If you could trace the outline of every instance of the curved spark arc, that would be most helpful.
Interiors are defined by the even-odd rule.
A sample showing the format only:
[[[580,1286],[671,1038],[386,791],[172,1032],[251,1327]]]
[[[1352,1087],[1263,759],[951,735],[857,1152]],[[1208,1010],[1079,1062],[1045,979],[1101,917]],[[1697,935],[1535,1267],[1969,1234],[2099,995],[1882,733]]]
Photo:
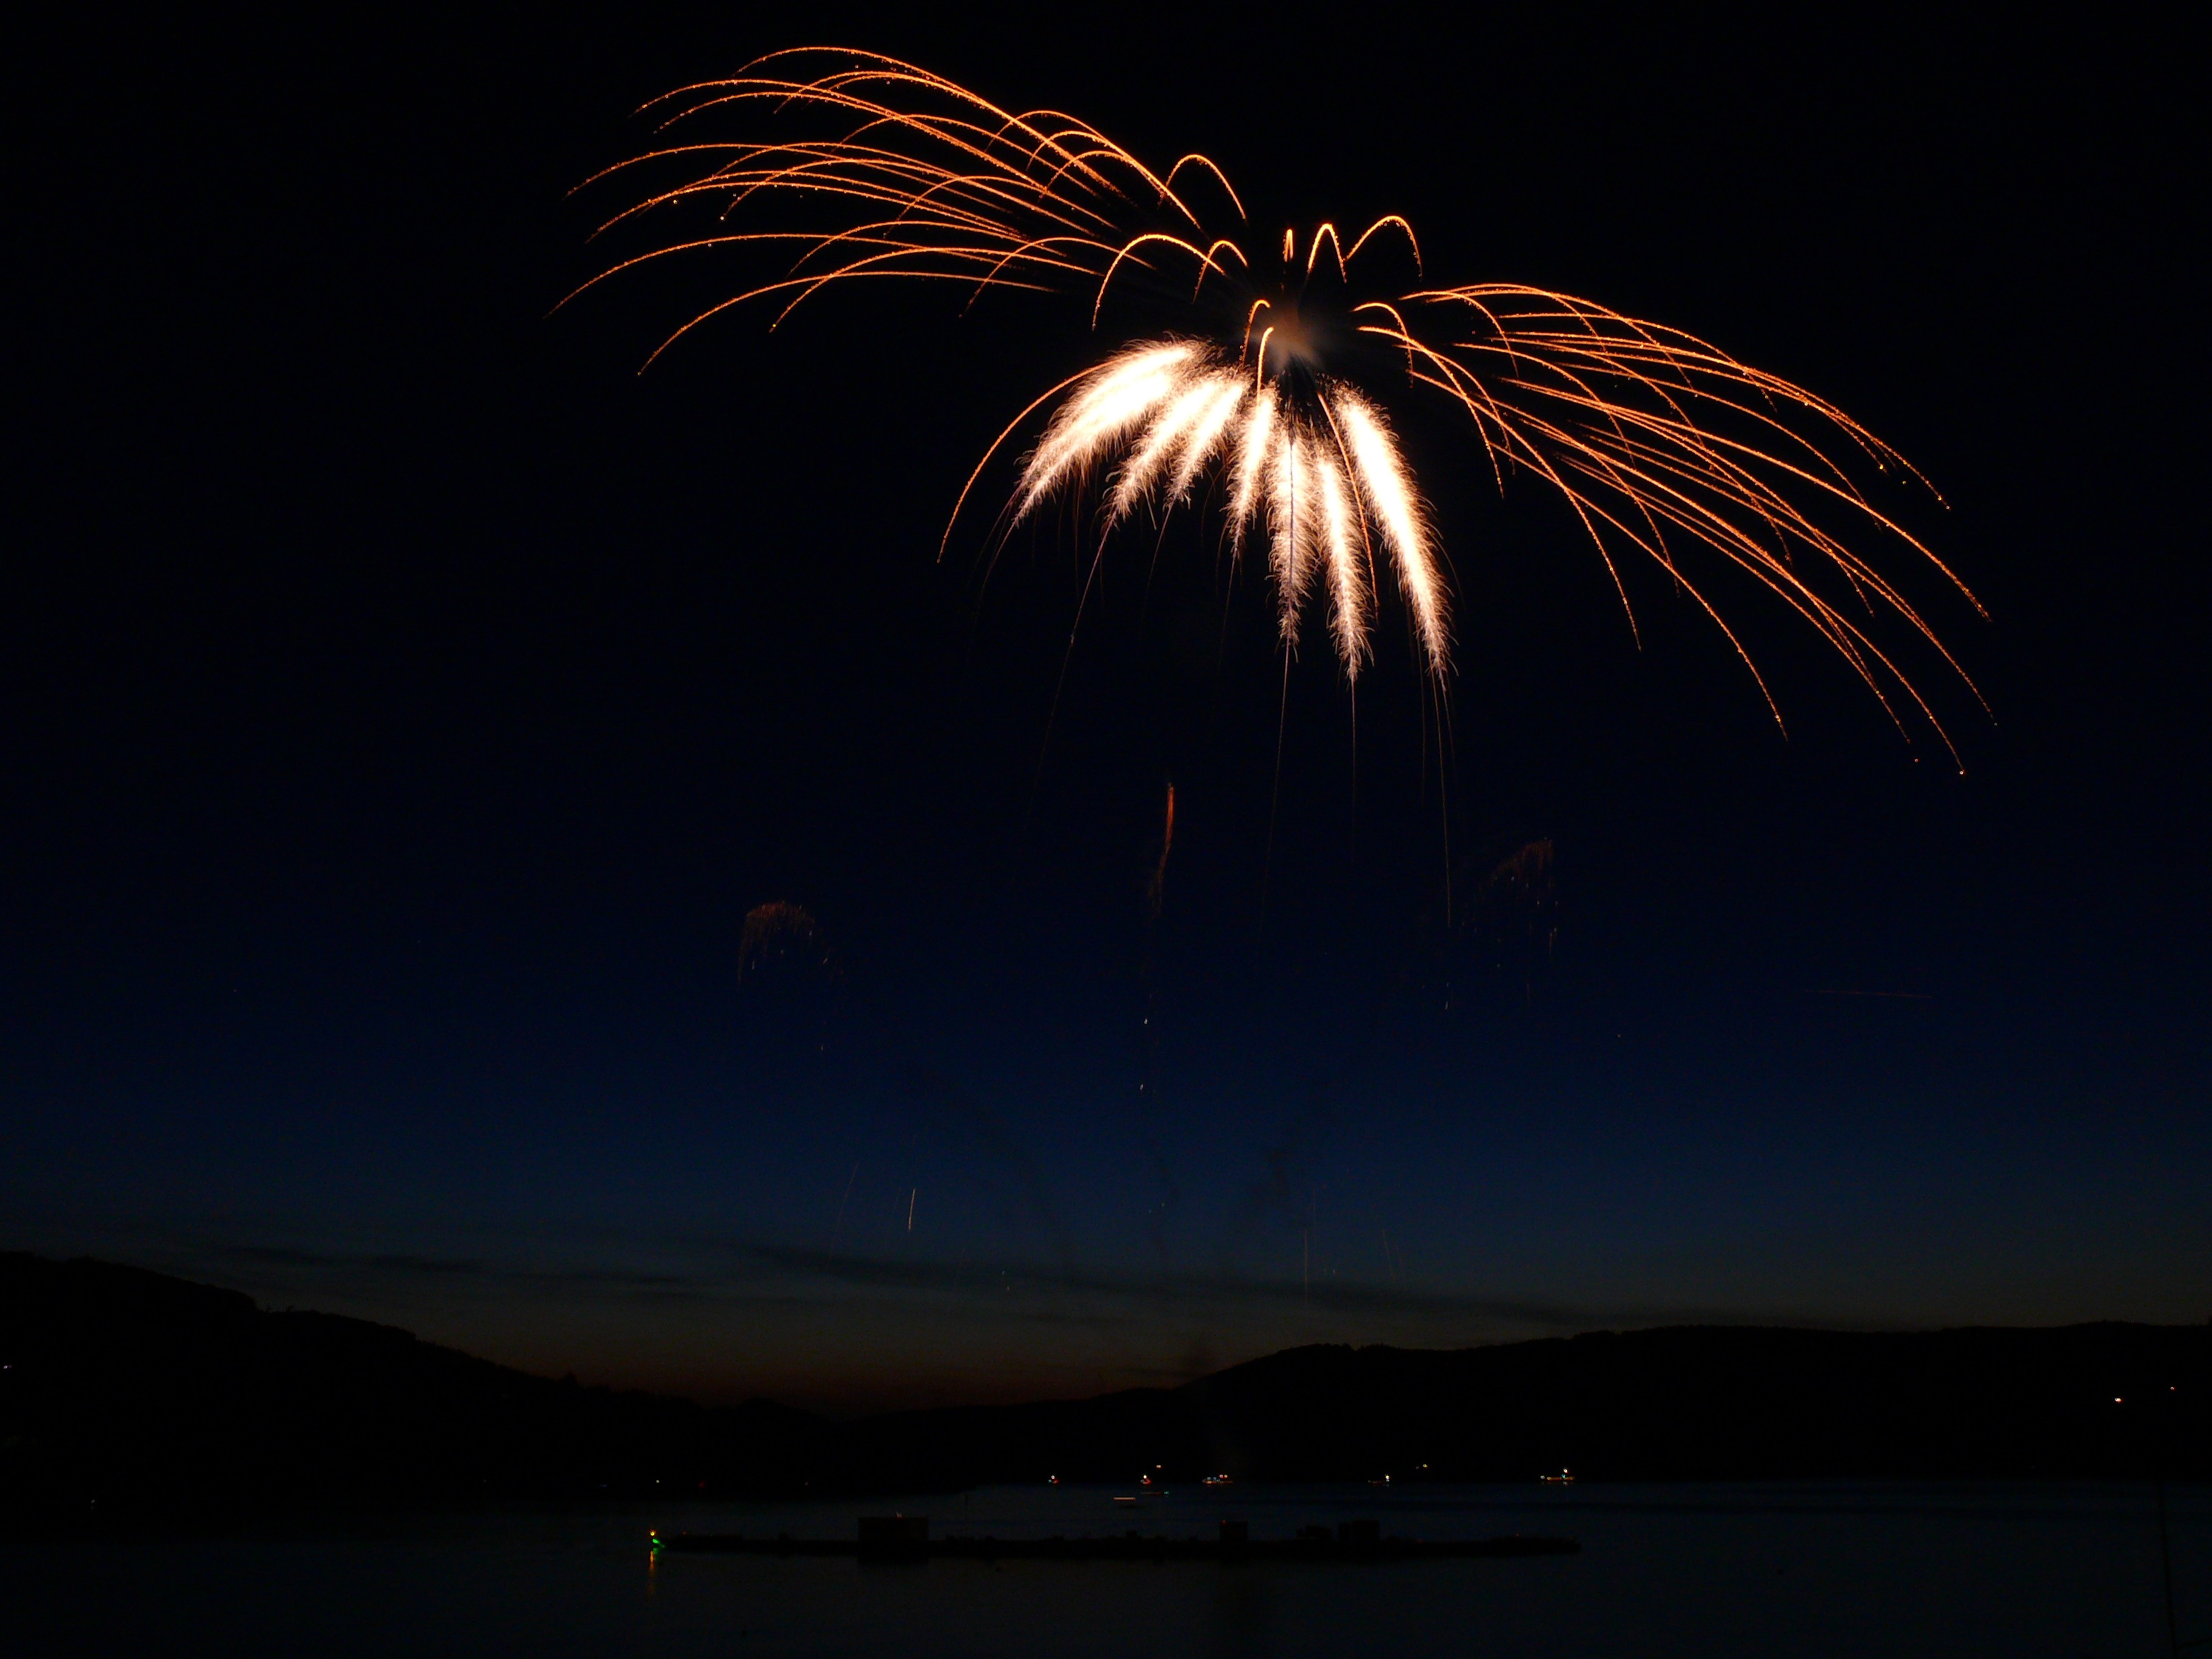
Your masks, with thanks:
[[[1299,310],[1341,292],[1350,333],[1387,344],[1401,362],[1403,385],[1440,392],[1468,416],[1499,486],[1522,469],[1559,494],[1600,556],[1640,638],[1622,562],[1650,559],[1720,628],[1781,722],[1765,679],[1686,556],[1753,580],[1818,631],[1902,728],[1908,709],[1951,740],[1923,692],[1875,630],[1891,617],[1979,697],[1979,690],[1897,580],[1859,549],[1861,534],[1894,541],[1981,611],[1961,577],[1855,482],[1854,465],[1927,484],[1903,456],[1833,404],[1695,335],[1553,290],[1509,282],[1431,285],[1412,223],[1386,213],[1349,240],[1330,222],[1282,231],[1280,287],[1255,270],[1239,228],[1211,226],[1200,204],[1219,198],[1245,223],[1243,200],[1214,161],[1187,153],[1161,173],[1073,114],[1006,109],[918,65],[863,51],[800,47],[757,59],[732,77],[677,89],[644,106],[662,141],[586,182],[633,177],[640,168],[685,170],[603,223],[608,235],[663,212],[719,203],[719,222],[757,211],[792,216],[668,241],[615,262],[575,291],[671,255],[781,254],[787,264],[699,312],[664,340],[653,356],[712,318],[756,299],[775,302],[776,323],[826,290],[865,280],[959,281],[971,307],[988,293],[1073,290],[1091,300],[1093,330],[1187,265],[1186,307],[1231,305],[1243,324],[1125,343],[1036,400],[994,441],[954,504],[953,523],[994,456],[1049,404],[1000,521],[1003,533],[1063,490],[1097,489],[1100,542],[1144,507],[1164,517],[1215,471],[1231,555],[1261,526],[1285,645],[1295,648],[1310,593],[1326,593],[1330,638],[1348,683],[1369,658],[1382,559],[1389,561],[1427,675],[1440,687],[1451,663],[1451,594],[1443,551],[1381,397],[1351,383]],[[1378,238],[1403,239],[1420,286],[1361,299]],[[721,118],[797,125],[714,137],[707,125]]]

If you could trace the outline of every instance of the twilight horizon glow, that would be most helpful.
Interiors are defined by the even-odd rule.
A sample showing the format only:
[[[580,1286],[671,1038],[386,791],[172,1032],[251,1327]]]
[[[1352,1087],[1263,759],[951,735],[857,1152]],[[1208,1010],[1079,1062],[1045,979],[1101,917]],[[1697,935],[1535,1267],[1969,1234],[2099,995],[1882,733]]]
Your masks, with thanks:
[[[1285,653],[1295,651],[1311,594],[1323,592],[1336,659],[1351,684],[1371,653],[1379,556],[1388,556],[1424,666],[1438,686],[1450,670],[1450,595],[1443,548],[1389,420],[1367,384],[1381,374],[1443,394],[1472,421],[1499,489],[1510,472],[1531,471],[1565,500],[1606,565],[1632,629],[1637,621],[1621,568],[1630,555],[1650,560],[1718,627],[1752,675],[1778,726],[1783,715],[1755,661],[1712,596],[1716,578],[1745,575],[1819,630],[1905,732],[1908,708],[1958,751],[1895,644],[1877,636],[1884,617],[1981,695],[1905,592],[1837,529],[1901,545],[1985,616],[1962,580],[1855,482],[1855,467],[1927,483],[1898,453],[1829,401],[1684,331],[1544,288],[1504,283],[1428,286],[1411,223],[1387,215],[1348,240],[1327,222],[1255,258],[1207,216],[1246,213],[1223,170],[1195,153],[1158,173],[1086,123],[1054,111],[1009,112],[920,67],[874,53],[811,46],[767,55],[731,78],[682,88],[651,102],[667,141],[586,181],[672,167],[678,174],[601,226],[602,235],[659,213],[716,205],[712,224],[617,261],[576,292],[652,260],[715,249],[795,256],[685,321],[647,362],[714,316],[757,299],[778,302],[775,325],[823,289],[869,278],[954,282],[975,301],[989,290],[1078,291],[1097,331],[1127,302],[1175,308],[1178,327],[1146,330],[1029,404],[989,447],[955,502],[954,524],[991,460],[1050,404],[1000,523],[1010,530],[1057,496],[1089,489],[1099,500],[1092,579],[1115,528],[1143,507],[1162,518],[1209,485],[1233,555],[1262,533]],[[1353,274],[1395,257],[1420,285],[1370,291]],[[706,136],[714,117],[793,125],[781,136]],[[782,216],[773,228],[731,228],[757,209]]]

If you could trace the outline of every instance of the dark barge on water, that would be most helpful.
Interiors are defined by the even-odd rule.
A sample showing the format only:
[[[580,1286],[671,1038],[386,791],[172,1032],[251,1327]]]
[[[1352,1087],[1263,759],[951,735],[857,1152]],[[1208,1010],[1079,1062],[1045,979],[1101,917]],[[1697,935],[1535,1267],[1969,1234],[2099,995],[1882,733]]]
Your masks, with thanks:
[[[1115,1535],[1006,1539],[955,1534],[932,1540],[927,1516],[861,1517],[852,1539],[819,1539],[715,1534],[649,1534],[649,1547],[655,1555],[663,1552],[854,1558],[872,1561],[981,1560],[1214,1562],[1268,1561],[1328,1562],[1543,1556],[1578,1553],[1581,1547],[1574,1539],[1516,1534],[1475,1540],[1423,1540],[1382,1535],[1376,1521],[1346,1521],[1334,1528],[1310,1525],[1287,1539],[1253,1540],[1245,1522],[1223,1521],[1215,1538],[1145,1535],[1133,1530]]]

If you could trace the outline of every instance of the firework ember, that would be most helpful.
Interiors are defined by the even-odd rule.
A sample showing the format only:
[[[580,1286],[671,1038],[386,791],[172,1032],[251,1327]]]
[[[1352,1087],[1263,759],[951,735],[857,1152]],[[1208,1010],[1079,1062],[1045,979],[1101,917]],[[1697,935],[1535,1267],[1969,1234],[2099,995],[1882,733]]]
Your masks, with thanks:
[[[1445,562],[1415,481],[1374,386],[1380,378],[1443,395],[1473,423],[1493,477],[1533,474],[1567,502],[1608,568],[1632,627],[1623,557],[1654,561],[1721,628],[1781,720],[1756,665],[1708,593],[1725,570],[1748,577],[1819,630],[1898,721],[1906,706],[1944,729],[1876,625],[1885,615],[1964,680],[1964,672],[1900,588],[1857,548],[1863,538],[1902,548],[1973,602],[1963,583],[1854,481],[1862,469],[1925,482],[1892,449],[1832,403],[1687,333],[1554,291],[1513,283],[1428,284],[1410,224],[1391,215],[1347,240],[1329,223],[1251,245],[1242,203],[1218,166],[1194,154],[1158,173],[1084,122],[1054,112],[1011,112],[913,64],[866,53],[811,48],[761,58],[735,77],[680,89],[652,104],[664,142],[599,178],[665,178],[604,228],[608,233],[698,210],[706,222],[611,265],[594,283],[653,259],[717,250],[775,255],[775,270],[691,318],[653,356],[717,314],[758,301],[780,321],[822,290],[872,278],[952,283],[974,300],[1005,289],[1074,292],[1097,330],[1128,302],[1171,305],[1182,318],[1165,335],[1133,340],[1036,401],[993,443],[955,505],[955,520],[986,467],[1042,413],[1002,522],[1012,526],[1069,490],[1097,493],[1101,538],[1142,508],[1162,516],[1210,486],[1233,548],[1264,540],[1286,648],[1295,648],[1309,609],[1325,604],[1330,637],[1347,680],[1368,660],[1377,608],[1376,564],[1387,562],[1426,669],[1441,680],[1450,666],[1450,605]],[[1417,285],[1376,292],[1361,286],[1369,268],[1402,270]]]

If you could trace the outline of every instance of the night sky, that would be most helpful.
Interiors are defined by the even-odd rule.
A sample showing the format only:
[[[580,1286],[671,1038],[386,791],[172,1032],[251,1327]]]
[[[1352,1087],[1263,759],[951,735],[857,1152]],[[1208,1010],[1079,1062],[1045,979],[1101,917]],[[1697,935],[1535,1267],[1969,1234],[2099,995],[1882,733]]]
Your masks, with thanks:
[[[1304,1340],[1445,1345],[1697,1318],[1886,1328],[2212,1314],[2203,266],[2204,103],[2160,28],[1944,33],[1866,20],[1680,28],[1516,7],[1437,35],[1427,9],[1355,9],[1328,28],[1091,8],[1000,23],[815,7],[417,16],[295,9],[264,23],[86,21],[46,59],[19,137],[8,548],[0,572],[0,1246],[121,1259],[371,1318],[555,1375],[835,1406],[1079,1393],[1177,1379]],[[1187,516],[1120,545],[1058,683],[1081,574],[1072,536],[1018,534],[986,583],[988,513],[936,549],[960,481],[1007,418],[1098,352],[1081,304],[883,289],[724,321],[634,373],[715,270],[611,286],[548,314],[597,265],[575,183],[640,145],[646,97],[819,39],[909,56],[1010,105],[1073,110],[1158,164],[1199,149],[1222,162],[1262,226],[1407,214],[1437,275],[1544,283],[1690,329],[1838,401],[1917,463],[1950,503],[1899,502],[1990,609],[1912,587],[1995,709],[1929,676],[1965,771],[1923,728],[1906,740],[1814,634],[1747,592],[1729,600],[1790,724],[1784,739],[1726,641],[1654,571],[1631,572],[1642,648],[1568,514],[1524,477],[1499,496],[1465,422],[1440,401],[1394,404],[1455,564],[1460,597],[1443,764],[1393,595],[1356,706],[1318,645],[1283,684],[1267,595]],[[1491,872],[1533,842],[1553,849],[1541,915],[1500,899]],[[802,906],[819,935],[742,966],[748,912]],[[1151,896],[1170,785],[1177,816],[1156,915]]]

